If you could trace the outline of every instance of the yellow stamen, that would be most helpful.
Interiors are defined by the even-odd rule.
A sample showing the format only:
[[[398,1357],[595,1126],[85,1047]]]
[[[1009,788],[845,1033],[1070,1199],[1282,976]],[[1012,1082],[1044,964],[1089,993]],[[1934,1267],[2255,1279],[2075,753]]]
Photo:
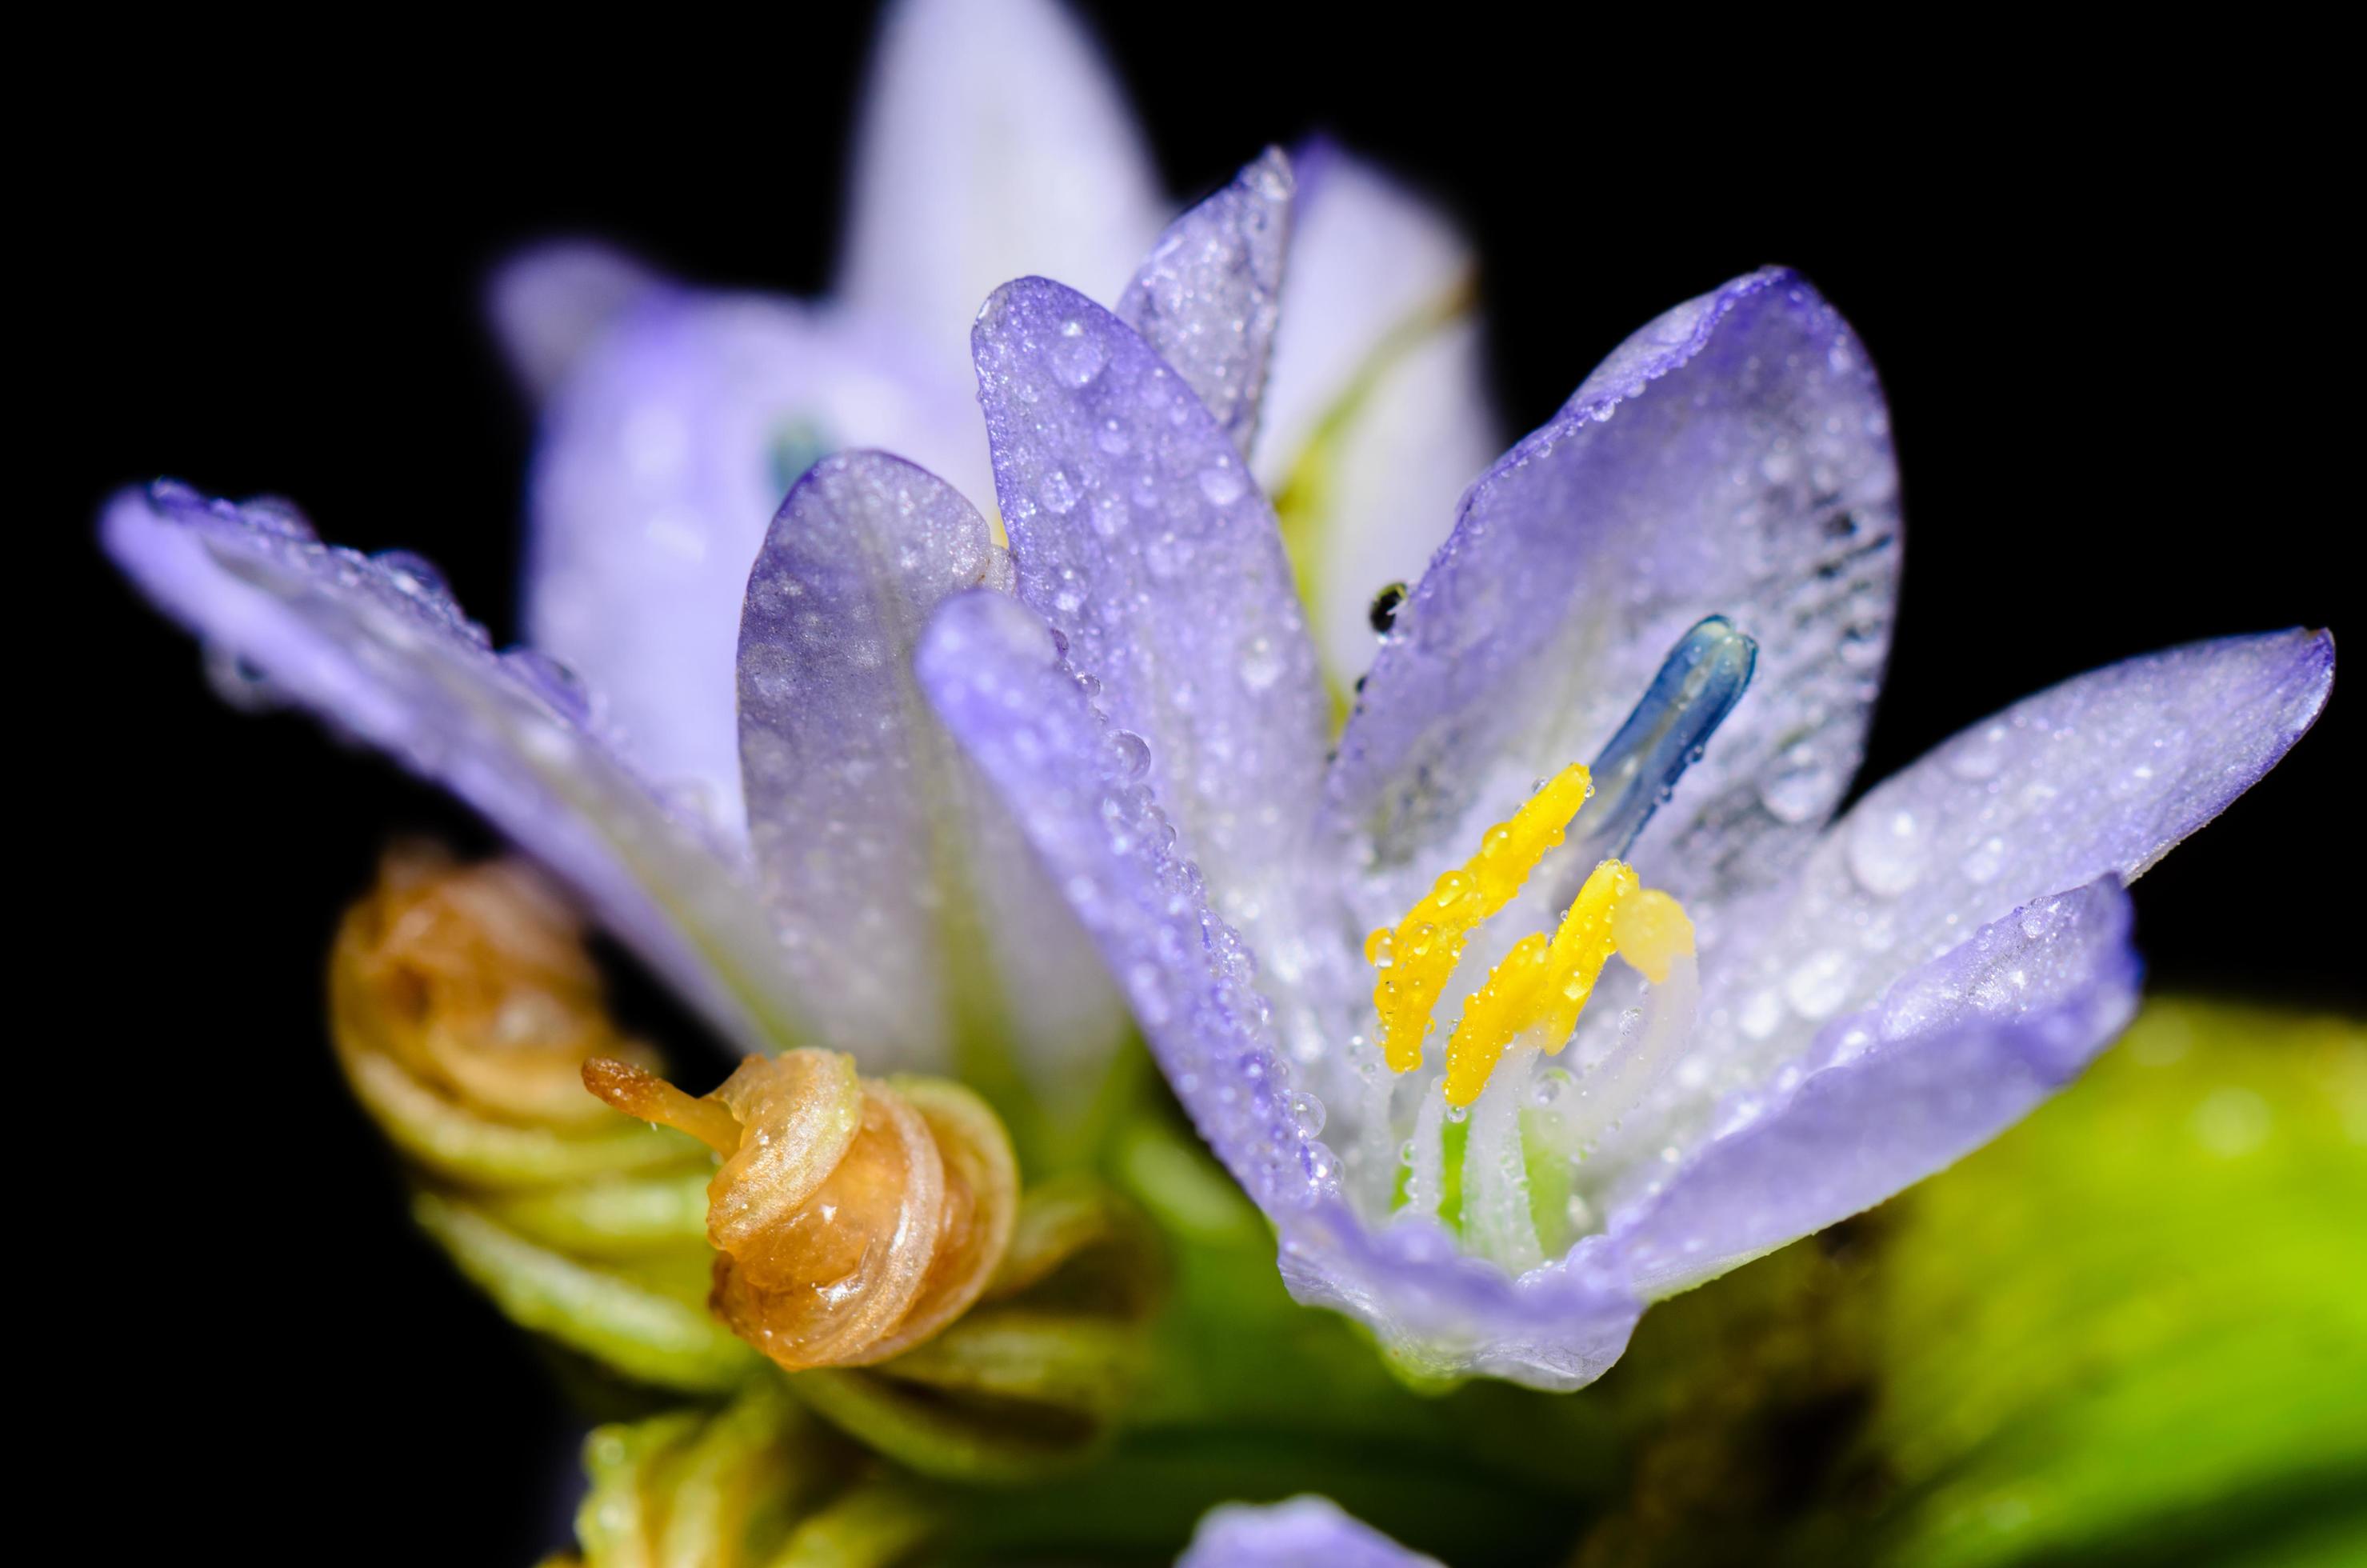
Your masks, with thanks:
[[[1675,957],[1693,951],[1693,926],[1679,903],[1663,891],[1641,888],[1633,868],[1617,859],[1604,859],[1590,874],[1550,940],[1540,932],[1521,938],[1470,996],[1447,1046],[1444,1088],[1448,1105],[1467,1106],[1477,1100],[1506,1051],[1524,1038],[1551,1054],[1566,1046],[1608,960],[1615,951],[1656,985],[1665,982]],[[1444,875],[1396,928],[1377,928],[1367,940],[1365,957],[1381,974],[1375,991],[1386,1060],[1394,1072],[1419,1067],[1433,1009],[1472,930],[1509,902],[1544,855],[1563,841],[1565,826],[1589,792],[1586,768],[1573,765],[1531,797],[1511,821],[1488,831],[1479,857]]]
[[[1644,890],[1620,905],[1614,917],[1614,936],[1619,954],[1654,984],[1664,983],[1675,957],[1694,952],[1694,935],[1692,924],[1679,902],[1660,890]]]
[[[1478,853],[1459,869],[1444,873],[1395,928],[1378,927],[1366,938],[1365,957],[1379,973],[1373,998],[1380,1020],[1385,1060],[1393,1071],[1402,1073],[1421,1064],[1423,1041],[1434,1025],[1431,1013],[1462,954],[1468,933],[1511,901],[1545,854],[1563,842],[1567,826],[1591,790],[1587,767],[1574,763],[1537,790],[1511,819],[1488,830]]]

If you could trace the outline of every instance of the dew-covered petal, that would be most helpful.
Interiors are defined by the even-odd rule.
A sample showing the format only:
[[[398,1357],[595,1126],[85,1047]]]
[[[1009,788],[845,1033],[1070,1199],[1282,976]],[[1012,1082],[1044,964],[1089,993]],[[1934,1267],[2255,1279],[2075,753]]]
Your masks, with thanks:
[[[794,1037],[796,1011],[751,880],[699,824],[669,809],[617,753],[593,720],[590,699],[561,667],[533,653],[495,653],[425,562],[400,554],[371,558],[319,544],[308,526],[279,504],[210,502],[180,485],[119,494],[102,517],[102,542],[116,561],[163,609],[196,632],[255,694],[299,705],[454,791],[574,888],[599,916],[747,1049],[777,1049]]]
[[[1406,1548],[1346,1513],[1329,1499],[1310,1493],[1268,1506],[1228,1504],[1211,1510],[1201,1521],[1187,1550],[1178,1560],[1178,1568],[1439,1568],[1436,1560]]]
[[[1005,812],[960,756],[913,685],[911,657],[927,617],[946,596],[981,585],[1007,590],[1012,568],[978,510],[935,476],[897,457],[863,450],[825,459],[796,483],[769,530],[748,579],[739,642],[739,725],[752,846],[767,904],[817,1029],[873,1068],[972,1069],[979,1050],[1015,1051],[1038,1093],[1057,1100],[1090,1094],[1097,1080],[1088,1070],[1123,1028],[1123,1008],[1083,934],[1020,840]]]
[[[1458,498],[1504,447],[1504,431],[1488,381],[1471,247],[1444,215],[1381,172],[1325,142],[1302,149],[1280,317],[1252,470],[1275,501],[1328,676],[1343,694],[1368,667],[1378,646],[1368,618],[1373,598],[1387,584],[1417,580],[1453,525]]]
[[[2130,943],[2130,902],[2117,879],[2109,875],[2082,887],[2037,899],[1976,931],[1967,941],[1897,980],[1868,1007],[1829,1023],[1778,1087],[1728,1104],[1724,1123],[1673,1172],[1632,1198],[1607,1233],[1580,1244],[1580,1257],[1621,1271],[1645,1297],[1668,1296],[1865,1209],[1987,1142],[2068,1081],[2124,1029],[2135,1008],[2141,966]]]
[[[924,637],[916,664],[922,686],[957,739],[1001,791],[1125,989],[1156,1060],[1204,1140],[1282,1232],[1284,1278],[1302,1301],[1338,1307],[1368,1323],[1409,1366],[1442,1375],[1480,1371],[1561,1389],[1590,1381],[1614,1359],[1639,1310],[1632,1296],[1592,1277],[1550,1267],[1517,1282],[1490,1266],[1466,1259],[1435,1223],[1368,1231],[1340,1195],[1337,1157],[1316,1135],[1324,1117],[1320,1100],[1294,1085],[1245,943],[1209,905],[1200,876],[1139,777],[1139,764],[1095,710],[1042,621],[1021,604],[982,592],[947,602]]]
[[[1094,43],[1054,0],[907,0],[888,9],[863,104],[851,189],[850,222],[838,272],[837,298],[850,307],[886,317],[933,357],[933,374],[961,385],[968,369],[957,356],[962,335],[989,292],[1008,278],[1036,273],[1069,279],[1101,300],[1116,299],[1168,214],[1150,155],[1123,96]]]
[[[1116,314],[1147,340],[1200,399],[1247,458],[1256,428],[1271,343],[1277,321],[1293,184],[1288,159],[1271,147],[1226,187],[1185,212],[1161,237],[1117,303]]]
[[[2030,900],[2108,875],[2130,881],[2259,779],[2308,728],[2331,687],[2333,653],[2330,636],[2296,631],[2193,643],[2093,671],[2034,696],[1955,736],[1863,797],[1823,840],[1794,882],[1726,912],[1703,928],[1705,1036],[1697,1068],[1682,1089],[1693,1106],[1741,1089],[1797,1057],[1828,1020],[1863,1006],[1898,973],[1930,960]],[[1660,1112],[1673,1121],[1696,1114],[1671,1101]]]
[[[1616,349],[1549,423],[1517,445],[1466,495],[1453,535],[1403,607],[1345,733],[1327,795],[1333,820],[1370,842],[1377,907],[1394,906],[1434,871],[1437,858],[1569,760],[1593,756],[1645,687],[1668,648],[1704,615],[1725,613],[1759,643],[1758,682],[1636,849],[1637,863],[1688,901],[1711,901],[1767,881],[1797,860],[1856,767],[1891,619],[1898,552],[1897,483],[1883,399],[1863,350],[1840,317],[1795,276],[1774,269],[1748,276],[1670,312]]]
[[[1025,278],[995,292],[972,335],[998,491],[1018,571],[1018,592],[1064,636],[1074,665],[1101,683],[1099,700],[1115,723],[1148,743],[1148,778],[1207,877],[1218,908],[1259,942],[1287,927],[1281,915],[1321,774],[1327,717],[1317,665],[1271,511],[1226,434],[1172,369],[1132,329],[1063,284]]]
[[[538,401],[560,387],[605,330],[644,291],[660,284],[659,276],[635,257],[596,240],[567,239],[533,245],[504,259],[487,282],[485,311],[501,347],[522,387]]]
[[[701,802],[723,829],[736,835],[742,823],[734,687],[736,628],[750,566],[787,488],[821,456],[854,447],[890,447],[963,484],[985,484],[984,448],[966,383],[941,373],[933,383],[896,334],[789,301],[666,287],[648,290],[604,332],[546,406],[529,486],[530,528],[524,599],[533,642],[572,665],[606,695],[610,719],[644,770]]]

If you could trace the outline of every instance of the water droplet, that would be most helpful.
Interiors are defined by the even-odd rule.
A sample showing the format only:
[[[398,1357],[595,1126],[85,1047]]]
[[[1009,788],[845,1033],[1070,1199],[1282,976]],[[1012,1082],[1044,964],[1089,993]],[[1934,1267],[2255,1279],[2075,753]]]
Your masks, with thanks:
[[[582,679],[569,665],[534,648],[520,646],[506,650],[501,656],[504,665],[549,706],[582,723],[590,718],[590,693]]]
[[[1228,506],[1240,499],[1246,491],[1246,481],[1240,468],[1229,460],[1221,460],[1198,473],[1198,485],[1204,496],[1211,503],[1219,506]]]
[[[1113,539],[1124,530],[1127,517],[1128,508],[1123,498],[1113,492],[1102,491],[1092,496],[1090,522],[1094,533],[1104,539]]]
[[[279,538],[302,542],[317,541],[317,533],[311,523],[292,503],[278,497],[266,496],[247,500],[242,509],[246,519],[257,528]]]
[[[1124,455],[1130,448],[1131,442],[1129,434],[1125,426],[1116,415],[1104,419],[1096,433],[1096,443],[1104,453],[1113,456]]]
[[[1444,1118],[1450,1123],[1460,1124],[1468,1119],[1470,1112],[1469,1106],[1450,1104],[1445,1108]]]
[[[1301,1134],[1310,1138],[1319,1135],[1326,1122],[1326,1110],[1320,1100],[1312,1094],[1302,1090],[1292,1093],[1288,1102],[1292,1120]]]
[[[413,597],[439,601],[449,600],[450,589],[439,569],[422,556],[408,551],[391,550],[376,553],[370,558],[398,590]]]
[[[1078,500],[1078,492],[1074,483],[1065,469],[1055,467],[1045,476],[1038,489],[1039,497],[1044,507],[1054,514],[1064,516],[1073,509]]]
[[[1894,808],[1854,812],[1847,847],[1848,863],[1852,875],[1866,891],[1879,897],[1895,897],[1913,887],[1923,875],[1928,849],[1921,825],[1911,810]]]
[[[1062,324],[1050,357],[1056,371],[1070,387],[1084,387],[1099,376],[1105,361],[1105,351],[1097,335],[1088,334],[1081,322],[1070,320]]]
[[[1978,733],[1964,735],[1949,745],[1945,765],[1957,778],[1971,781],[1981,781],[1994,777],[2004,767],[2010,733],[2008,724],[2000,721],[1985,725]]]
[[[1784,983],[1784,996],[1794,1011],[1804,1019],[1817,1021],[1833,1016],[1846,998],[1852,966],[1848,955],[1840,949],[1828,949],[1810,956],[1795,968]]]
[[[1366,962],[1377,970],[1387,970],[1395,965],[1395,934],[1389,927],[1377,927],[1368,935],[1364,949]]]
[[[1960,864],[1960,871],[1970,882],[1986,883],[1994,880],[2002,869],[2006,848],[2004,839],[1993,835],[1966,853]]]
[[[1781,1024],[1784,1010],[1784,1002],[1774,993],[1762,991],[1754,994],[1743,1006],[1737,1019],[1738,1027],[1746,1037],[1754,1040],[1764,1040],[1770,1037]]]
[[[1250,640],[1243,649],[1237,671],[1242,684],[1251,691],[1263,691],[1273,686],[1283,675],[1285,664],[1282,654],[1271,639],[1260,634]]]
[[[1835,794],[1836,771],[1818,749],[1803,741],[1787,749],[1777,770],[1761,781],[1760,788],[1761,803],[1775,820],[1792,826],[1806,823],[1829,806]]]
[[[1118,730],[1110,736],[1110,744],[1114,769],[1120,778],[1129,780],[1140,778],[1147,771],[1150,759],[1150,747],[1142,736],[1129,731]]]

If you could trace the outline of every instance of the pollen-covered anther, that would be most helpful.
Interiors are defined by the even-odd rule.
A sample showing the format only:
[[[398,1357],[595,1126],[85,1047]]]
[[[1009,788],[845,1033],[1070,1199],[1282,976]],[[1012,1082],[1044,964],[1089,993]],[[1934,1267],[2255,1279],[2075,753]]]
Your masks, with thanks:
[[[1444,1096],[1451,1107],[1476,1102],[1507,1050],[1521,1041],[1556,1054],[1567,1044],[1608,960],[1617,952],[1657,985],[1666,981],[1677,956],[1693,952],[1692,925],[1676,900],[1662,891],[1643,889],[1631,866],[1608,858],[1596,865],[1550,937],[1537,932],[1520,939],[1469,997],[1446,1048]],[[1431,1014],[1471,930],[1511,900],[1543,855],[1562,842],[1569,820],[1586,798],[1588,770],[1574,765],[1535,792],[1511,821],[1488,831],[1479,857],[1446,875],[1398,927],[1377,929],[1367,941],[1366,957],[1382,973],[1375,993],[1389,1066],[1401,1074],[1421,1064],[1420,1040],[1432,1026]],[[1410,955],[1421,967],[1402,976]]]
[[[1488,830],[1478,853],[1459,868],[1444,873],[1396,927],[1376,927],[1366,939],[1365,956],[1378,972],[1373,999],[1381,1025],[1384,1056],[1392,1072],[1404,1073],[1421,1064],[1423,1041],[1434,1026],[1433,1012],[1465,949],[1468,934],[1515,897],[1542,857],[1563,842],[1569,824],[1591,791],[1589,769],[1574,763],[1537,789],[1511,819]]]
[[[900,1077],[884,1082],[858,1077],[851,1056],[802,1049],[744,1062],[711,1095],[695,1097],[630,1063],[595,1060],[583,1067],[584,1085],[618,1110],[692,1133],[724,1157],[708,1187],[708,1238],[717,1252],[710,1307],[731,1330],[787,1369],[866,1365],[900,1354],[940,1332],[978,1301],[1009,1246],[1018,1201],[1017,1166],[1000,1119],[970,1091],[945,1080]]]

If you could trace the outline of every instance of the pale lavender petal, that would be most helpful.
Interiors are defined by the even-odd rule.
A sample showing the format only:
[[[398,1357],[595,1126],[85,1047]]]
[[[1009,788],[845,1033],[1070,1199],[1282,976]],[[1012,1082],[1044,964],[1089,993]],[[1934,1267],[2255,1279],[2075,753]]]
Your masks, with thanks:
[[[1228,186],[1184,213],[1163,233],[1117,303],[1116,315],[1138,331],[1179,375],[1247,457],[1257,426],[1270,345],[1275,329],[1293,187],[1288,160],[1271,147]]]
[[[1116,299],[1169,212],[1138,127],[1098,50],[1066,10],[1050,0],[906,0],[887,9],[863,106],[852,179],[849,223],[838,274],[837,299],[853,309],[885,318],[929,354],[932,377],[966,384],[961,336],[990,290],[1012,278],[1037,272],[1071,280],[1103,301]]]
[[[2189,644],[2095,671],[2034,696],[1950,740],[1865,796],[1820,844],[1795,881],[1703,923],[1705,1048],[1690,1085],[1675,1085],[1659,1114],[1673,1125],[1688,1123],[1705,1101],[1757,1082],[1798,1055],[1828,1020],[1863,1005],[1896,975],[1949,950],[1970,932],[2044,894],[2109,875],[2130,881],[2260,778],[2308,728],[2330,689],[2334,650],[2327,634],[2293,631]]]
[[[1328,676],[1343,694],[1369,666],[1379,645],[1368,621],[1372,599],[1387,584],[1417,580],[1452,526],[1460,496],[1506,444],[1484,365],[1484,324],[1477,305],[1476,258],[1467,240],[1444,215],[1371,165],[1319,139],[1297,153],[1298,181],[1277,333],[1252,470],[1278,506]]]
[[[1478,261],[1467,241],[1446,217],[1383,171],[1321,139],[1299,149],[1295,161],[1297,188],[1256,472],[1271,491],[1280,489],[1293,465],[1358,384],[1367,379],[1391,340],[1468,311]],[[1478,475],[1476,466],[1455,482],[1459,487]],[[1450,517],[1439,519],[1437,538],[1443,539]]]
[[[1670,1175],[1655,1180],[1602,1234],[1580,1244],[1580,1260],[1621,1270],[1644,1297],[1669,1296],[1871,1206],[1987,1142],[2071,1079],[2125,1027],[2135,1007],[2141,966],[2130,943],[2130,903],[2111,875],[2072,891],[2038,899],[1976,931],[1968,941],[1894,982],[1870,1007],[1826,1025],[1802,1060],[1762,1095],[1739,1097],[1724,1108],[1725,1122]]]
[[[1315,1136],[1324,1114],[1319,1100],[1294,1085],[1245,943],[1209,906],[1198,871],[1181,853],[1174,831],[1143,783],[1144,751],[1091,706],[1083,680],[1059,657],[1051,630],[1022,605],[990,592],[950,599],[924,635],[916,663],[921,685],[950,729],[1010,805],[1023,831],[1098,944],[1169,1082],[1211,1149],[1282,1232],[1284,1278],[1298,1299],[1350,1312],[1372,1325],[1408,1365],[1441,1375],[1483,1371],[1549,1387],[1579,1387],[1615,1360],[1640,1308],[1621,1284],[1581,1270],[1551,1267],[1516,1281],[1491,1266],[1464,1258],[1434,1221],[1368,1231],[1340,1195],[1335,1154]]]
[[[538,401],[560,387],[608,326],[646,290],[662,283],[656,273],[637,259],[598,241],[571,239],[534,245],[507,258],[490,279],[486,294],[486,312],[503,349],[521,384]]]
[[[119,564],[159,605],[276,699],[300,705],[452,790],[573,886],[600,918],[748,1049],[778,1049],[795,1037],[797,1012],[752,883],[729,851],[668,808],[616,754],[595,719],[593,699],[561,667],[533,653],[495,653],[425,562],[402,554],[371,557],[323,546],[293,512],[276,505],[209,502],[179,484],[119,494],[102,518],[102,542]]]
[[[973,338],[998,493],[1018,568],[1019,594],[1065,636],[1075,666],[1102,683],[1102,700],[1114,722],[1149,743],[1151,783],[1210,881],[1220,911],[1248,930],[1268,961],[1280,961],[1281,935],[1298,928],[1284,913],[1321,773],[1328,714],[1314,656],[1271,510],[1225,433],[1180,379],[1133,330],[1064,285],[1030,278],[1000,289],[980,313]]]
[[[893,334],[870,331],[839,314],[777,299],[664,288],[649,290],[606,331],[548,405],[530,481],[531,520],[525,600],[527,624],[534,644],[570,663],[607,695],[614,722],[638,763],[655,778],[700,792],[719,827],[736,835],[742,824],[734,699],[735,631],[749,570],[769,521],[796,477],[826,452],[859,446],[890,447],[964,484],[985,483],[984,445],[966,387],[944,377],[933,385]]]
[[[1327,795],[1334,822],[1369,842],[1375,869],[1374,912],[1393,912],[1523,797],[1535,778],[1596,755],[1687,627],[1723,612],[1760,644],[1757,683],[1632,857],[1648,878],[1692,900],[1714,900],[1767,881],[1797,861],[1855,768],[1888,634],[1898,558],[1897,483],[1882,396],[1863,349],[1840,316],[1796,277],[1772,269],[1742,278],[1668,313],[1619,347],[1548,424],[1516,446],[1467,495],[1454,533],[1402,608],[1346,731]]]
[[[1178,1568],[1440,1568],[1435,1559],[1410,1551],[1344,1512],[1328,1498],[1304,1494],[1271,1506],[1229,1504],[1211,1510],[1201,1521],[1186,1551],[1178,1560]]]
[[[946,596],[983,585],[1007,592],[1012,567],[977,509],[934,475],[896,457],[864,450],[826,459],[797,483],[772,526],[749,580],[739,641],[739,724],[752,844],[767,906],[826,1043],[861,1054],[867,1069],[957,1070],[974,1036],[989,1036],[1016,1051],[1039,1098],[1058,1105],[1093,1092],[1099,1080],[1087,1070],[1124,1028],[1123,1009],[1082,930],[914,686],[912,657],[926,618]]]
[[[1308,600],[1309,617],[1329,676],[1342,695],[1352,691],[1383,646],[1370,621],[1375,597],[1391,584],[1417,582],[1451,528],[1459,498],[1501,448],[1505,434],[1488,385],[1484,358],[1485,323],[1467,311],[1394,345],[1386,363],[1353,392],[1339,419],[1292,471],[1277,499]]]

